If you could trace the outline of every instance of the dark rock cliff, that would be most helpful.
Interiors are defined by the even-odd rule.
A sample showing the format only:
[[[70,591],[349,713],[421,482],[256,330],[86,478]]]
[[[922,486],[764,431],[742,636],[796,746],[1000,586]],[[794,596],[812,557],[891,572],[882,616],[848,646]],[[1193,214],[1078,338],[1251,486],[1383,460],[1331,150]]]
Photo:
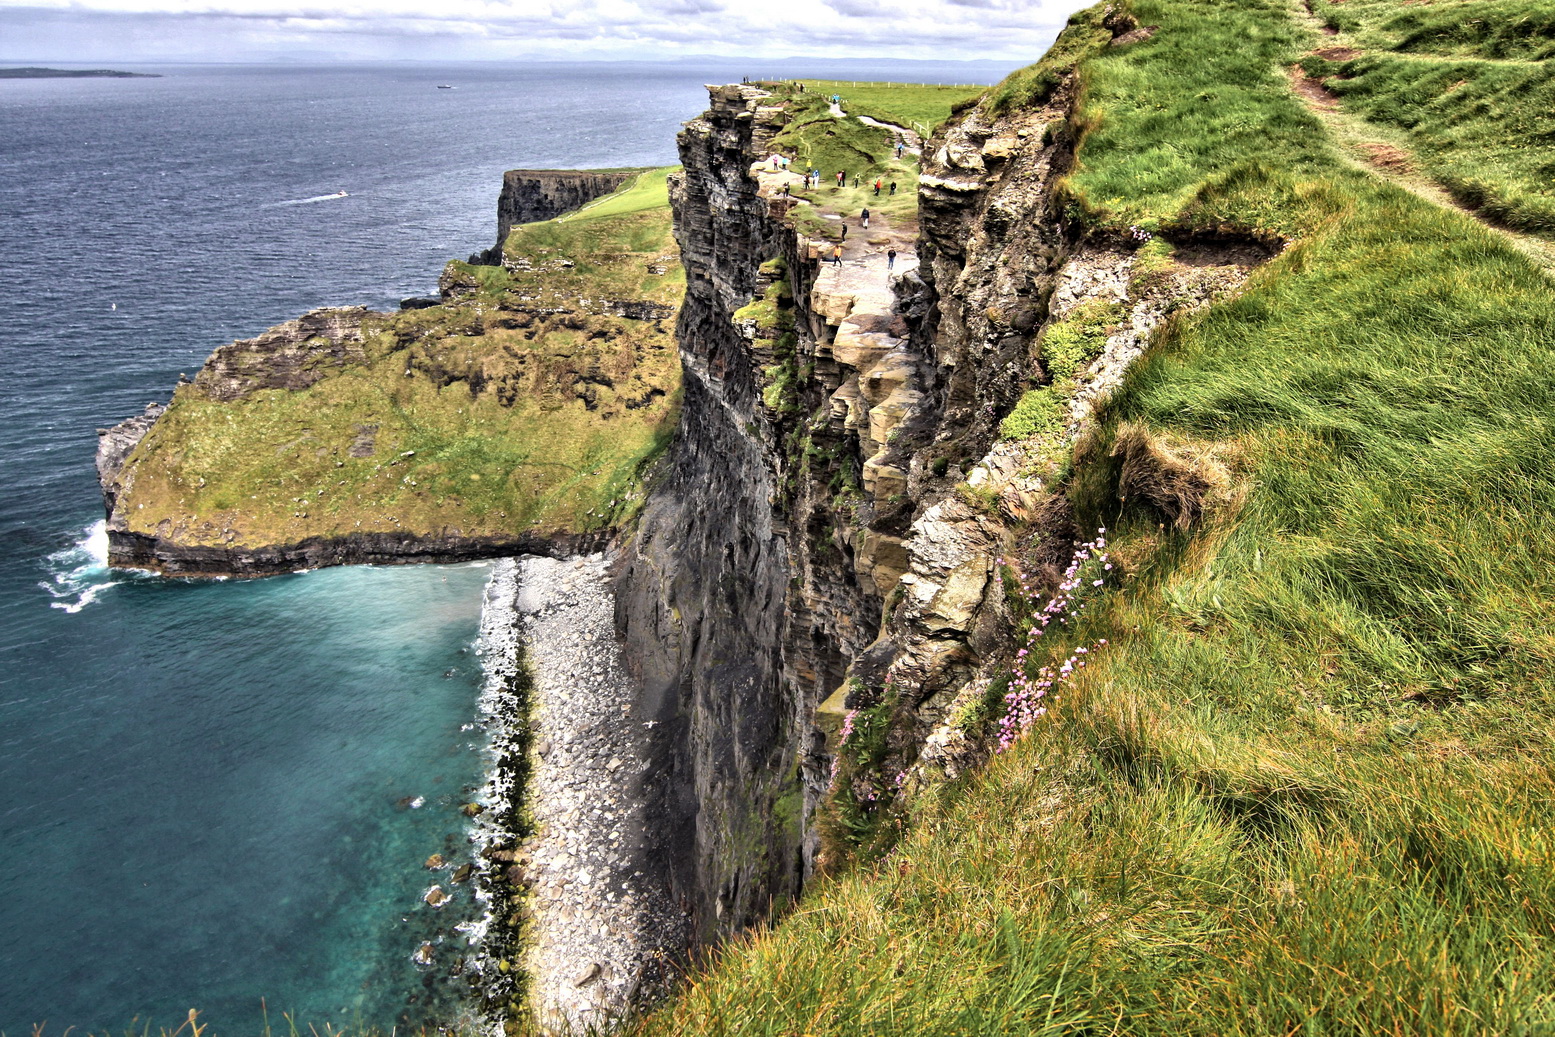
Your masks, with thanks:
[[[821,268],[820,249],[785,219],[791,200],[760,184],[760,163],[784,114],[770,96],[750,86],[713,87],[710,109],[679,135],[683,171],[671,185],[688,288],[677,331],[686,375],[684,409],[670,475],[651,497],[617,568],[618,623],[641,669],[647,703],[664,726],[670,797],[662,824],[675,881],[704,941],[747,924],[793,897],[818,864],[817,812],[832,776],[828,737],[845,711],[880,701],[887,683],[901,700],[880,795],[888,800],[960,770],[984,753],[949,722],[954,709],[983,694],[1014,651],[998,560],[1015,554],[1038,580],[1060,570],[1076,540],[1054,448],[1067,451],[1167,311],[1240,284],[1245,264],[1206,261],[1136,279],[1132,243],[1089,240],[1066,225],[1054,187],[1073,160],[1067,124],[1073,91],[1063,83],[1045,105],[996,119],[977,108],[961,112],[925,144],[920,183],[919,265],[896,278],[892,299]],[[1029,387],[1058,382],[1040,356],[1044,329],[1087,308],[1106,307],[1105,347],[1063,382],[1061,427],[1027,441],[1000,441],[1000,422]],[[736,314],[780,275],[792,293],[792,355],[778,356],[779,337]]]
[[[502,248],[512,227],[521,224],[553,219],[614,191],[637,174],[637,170],[598,171],[590,170],[519,170],[506,171],[497,206],[498,232],[496,245],[478,258],[482,263],[497,264],[502,261]]]
[[[787,232],[747,172],[754,149],[754,91],[731,86],[714,91],[712,110],[687,125],[679,137],[683,170],[670,184],[688,289],[677,328],[684,369],[684,404],[669,477],[646,506],[637,534],[625,549],[617,592],[620,623],[641,667],[645,701],[664,722],[672,748],[666,830],[674,833],[679,886],[704,935],[758,918],[772,899],[794,894],[801,874],[799,810],[777,811],[778,800],[799,804],[797,764],[806,740],[805,699],[786,671],[784,649],[804,627],[788,601],[793,564],[783,514],[774,511],[775,464],[760,407],[755,360],[731,317],[755,292],[760,264],[781,252]]]

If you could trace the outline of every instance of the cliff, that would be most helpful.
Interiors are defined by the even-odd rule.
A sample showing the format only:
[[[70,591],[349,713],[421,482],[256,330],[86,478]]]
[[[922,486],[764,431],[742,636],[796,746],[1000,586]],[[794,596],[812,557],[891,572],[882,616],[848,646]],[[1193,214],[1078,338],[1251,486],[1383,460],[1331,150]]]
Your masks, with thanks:
[[[578,209],[600,197],[610,194],[639,174],[643,170],[518,170],[506,171],[497,204],[498,241],[479,261],[489,266],[502,263],[502,249],[512,228],[518,225],[551,220]]]
[[[666,830],[679,833],[678,880],[704,940],[740,928],[796,896],[809,877],[893,836],[887,806],[905,784],[915,788],[965,770],[989,751],[989,731],[946,730],[946,718],[982,701],[1016,652],[1016,623],[999,569],[1013,555],[1045,581],[1061,571],[1080,536],[1062,487],[1061,458],[1168,312],[1186,312],[1235,290],[1279,245],[1251,238],[1184,234],[1144,272],[1136,240],[1079,233],[1063,219],[1055,186],[1073,165],[1073,141],[1063,128],[1075,95],[1067,81],[1042,103],[1001,116],[972,105],[924,145],[915,212],[882,205],[872,193],[793,192],[799,178],[766,160],[796,142],[796,100],[750,86],[712,88],[710,109],[680,133],[682,169],[670,192],[688,285],[677,332],[685,374],[685,403],[667,478],[649,499],[622,559],[618,587],[619,622],[641,668],[647,699],[671,734],[676,800],[666,804]],[[844,716],[878,716],[882,741],[865,765],[837,751]],[[874,205],[875,223],[837,244],[824,221]],[[1030,411],[1043,419],[1011,430],[1007,418]],[[1076,343],[1061,355],[1042,346],[1058,339]],[[1099,47],[1115,34],[1098,25]]]
[[[796,186],[768,151],[806,163],[807,136],[856,132],[791,103],[781,89],[722,88],[682,137],[685,175],[674,196],[689,288],[681,325],[689,388],[674,479],[650,499],[621,583],[622,624],[647,646],[650,677],[677,706],[680,780],[700,798],[681,805],[686,887],[709,898],[698,921],[709,938],[760,913],[760,898],[831,870],[786,917],[734,944],[631,1033],[1494,1033],[1543,1025],[1555,987],[1545,932],[1555,905],[1549,850],[1555,674],[1548,638],[1555,489],[1547,406],[1555,365],[1547,200],[1528,152],[1547,129],[1548,58],[1532,4],[1515,3],[1482,22],[1407,2],[1343,5],[1144,0],[1078,12],[1047,56],[958,111],[924,146],[916,259],[883,309],[856,193]],[[781,791],[790,772],[804,784],[808,833],[789,829]]]
[[[99,475],[108,509],[109,563],[183,575],[252,575],[339,563],[448,561],[518,552],[556,554],[601,548],[636,511],[649,465],[669,438],[678,400],[678,370],[670,335],[682,284],[670,232],[664,172],[633,175],[609,206],[564,224],[544,222],[508,228],[505,266],[449,264],[437,303],[384,314],[357,308],[319,310],[216,350],[191,383],[179,385],[170,405],[105,431],[99,442]]]

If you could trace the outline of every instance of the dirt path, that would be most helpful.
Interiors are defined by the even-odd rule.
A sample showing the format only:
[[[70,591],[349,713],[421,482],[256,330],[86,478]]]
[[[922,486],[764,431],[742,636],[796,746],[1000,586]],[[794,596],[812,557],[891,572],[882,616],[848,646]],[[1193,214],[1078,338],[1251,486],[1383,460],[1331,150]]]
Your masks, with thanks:
[[[920,156],[922,152],[922,138],[917,132],[902,126],[860,115],[856,117],[858,121],[866,125],[887,130],[893,134],[893,143],[901,145],[904,152]]]
[[[1422,171],[1404,132],[1374,124],[1343,110],[1340,98],[1319,81],[1307,76],[1298,64],[1289,70],[1292,89],[1324,124],[1344,155],[1359,167],[1431,203],[1465,215],[1502,238],[1541,267],[1547,276],[1555,278],[1555,242],[1498,226],[1459,201]],[[1293,5],[1299,21],[1316,31],[1323,31],[1328,40],[1342,39],[1326,29],[1304,4]],[[1323,47],[1317,55],[1338,58],[1336,52],[1342,51],[1346,60],[1365,52],[1344,41]],[[1396,55],[1415,59],[1420,55]]]
[[[824,285],[828,291],[883,294],[881,313],[890,313],[891,283],[917,266],[916,243],[918,228],[916,220],[896,220],[870,203],[877,197],[862,190],[863,203],[856,208],[850,206],[845,214],[828,205],[827,182],[823,178],[821,187],[802,194],[790,193],[799,206],[810,206],[821,218],[846,227],[846,237],[839,243],[817,238],[812,240],[812,257],[825,260],[817,289]],[[802,174],[774,167],[770,155],[767,160],[752,167],[751,173],[758,180],[760,195],[773,200],[783,195],[785,186],[795,193],[803,182]],[[836,244],[842,245],[842,264],[830,261]],[[871,210],[869,226],[864,228],[861,212],[865,206]],[[897,254],[893,263],[889,253],[894,250]]]

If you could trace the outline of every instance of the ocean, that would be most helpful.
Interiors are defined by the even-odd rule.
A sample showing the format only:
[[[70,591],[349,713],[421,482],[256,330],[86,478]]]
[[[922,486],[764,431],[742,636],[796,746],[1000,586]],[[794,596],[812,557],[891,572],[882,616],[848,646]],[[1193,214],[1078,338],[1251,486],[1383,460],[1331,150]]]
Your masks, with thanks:
[[[264,1028],[424,1026],[458,1013],[459,982],[448,978],[476,909],[466,888],[437,911],[422,903],[424,890],[449,876],[423,867],[429,855],[468,856],[468,822],[460,809],[482,782],[480,622],[489,565],[342,568],[249,581],[180,581],[105,570],[101,503],[92,466],[97,430],[166,398],[180,373],[193,374],[213,348],[327,304],[393,308],[401,297],[432,294],[442,265],[494,243],[496,198],[504,169],[671,165],[677,127],[705,107],[705,85],[751,74],[970,82],[997,79],[997,70],[927,65],[792,62],[760,68],[706,64],[159,66],[163,79],[0,80],[0,407],[0,608],[0,1034],[174,1030],[194,1008],[213,1033],[259,1034]],[[424,941],[436,947],[432,968],[411,959]]]

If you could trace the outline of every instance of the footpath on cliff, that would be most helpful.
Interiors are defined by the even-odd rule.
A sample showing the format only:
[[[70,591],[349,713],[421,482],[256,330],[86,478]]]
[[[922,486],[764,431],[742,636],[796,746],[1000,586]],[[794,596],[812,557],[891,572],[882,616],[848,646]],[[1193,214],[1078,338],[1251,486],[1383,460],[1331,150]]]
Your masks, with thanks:
[[[812,311],[837,328],[830,346],[834,359],[857,370],[859,376],[839,391],[837,402],[847,410],[846,422],[878,450],[863,465],[864,489],[881,497],[905,488],[905,474],[884,463],[886,437],[920,399],[915,376],[917,360],[908,349],[906,325],[895,315],[897,282],[918,270],[917,174],[922,152],[922,139],[912,130],[866,116],[849,114],[834,100],[826,108],[831,120],[849,120],[889,133],[888,154],[862,177],[847,170],[820,170],[819,184],[809,187],[805,173],[792,171],[797,157],[776,148],[749,168],[762,198],[789,205],[788,216],[800,230],[800,243],[808,258],[819,261],[819,271],[809,293]]]
[[[1353,74],[1354,62],[1391,55],[1369,44],[1374,42],[1363,28],[1342,29],[1326,24],[1307,3],[1297,8],[1298,17],[1308,30],[1320,35],[1325,45],[1312,51],[1305,62],[1290,66],[1290,78],[1293,91],[1325,126],[1343,153],[1357,166],[1433,204],[1469,216],[1535,262],[1549,278],[1555,279],[1555,242],[1544,236],[1527,233],[1496,219],[1449,191],[1430,170],[1430,165],[1406,130],[1382,125],[1342,106],[1343,95],[1333,87]],[[1496,68],[1510,66],[1538,69],[1540,62],[1505,58],[1435,54],[1415,50],[1407,53],[1408,62]],[[1332,74],[1312,74],[1320,69],[1333,69]],[[1455,90],[1468,84],[1465,78],[1454,85]]]

